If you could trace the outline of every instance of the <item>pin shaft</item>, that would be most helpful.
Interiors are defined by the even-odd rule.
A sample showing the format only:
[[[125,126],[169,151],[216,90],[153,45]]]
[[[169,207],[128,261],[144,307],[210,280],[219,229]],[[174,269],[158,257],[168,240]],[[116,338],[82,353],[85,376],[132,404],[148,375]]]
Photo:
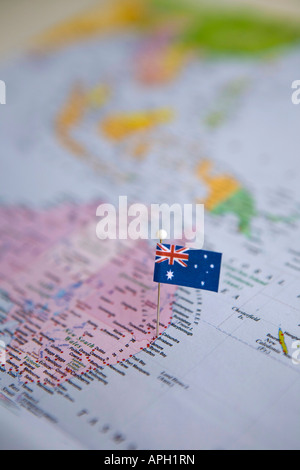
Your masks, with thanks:
[[[158,283],[158,293],[157,310],[157,319],[156,334],[157,338],[159,335],[159,330],[160,312],[160,293],[161,283]],[[160,239],[160,243],[162,243],[162,239]]]

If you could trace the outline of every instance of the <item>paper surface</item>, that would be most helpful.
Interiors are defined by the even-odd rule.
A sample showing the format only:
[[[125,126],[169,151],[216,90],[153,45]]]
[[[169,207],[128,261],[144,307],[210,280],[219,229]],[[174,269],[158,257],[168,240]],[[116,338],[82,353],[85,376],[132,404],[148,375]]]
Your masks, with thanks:
[[[13,427],[18,427],[18,438],[10,447],[57,447],[63,434],[65,447],[112,449],[166,449],[299,448],[299,420],[300,364],[293,363],[292,356],[299,338],[300,286],[300,263],[299,108],[291,103],[291,82],[299,77],[300,47],[293,44],[263,58],[254,54],[209,55],[177,44],[178,26],[135,28],[143,13],[135,8],[136,15],[103,13],[99,19],[103,34],[72,24],[45,37],[41,49],[0,67],[0,77],[7,85],[7,104],[1,107],[0,268],[1,289],[0,310],[0,339],[6,346],[6,362],[0,371],[1,400],[0,415]],[[152,282],[156,243],[152,240],[101,242],[96,236],[96,208],[102,201],[117,204],[119,195],[127,195],[131,202],[205,203],[205,249],[223,253],[219,294],[164,284],[161,289],[161,338],[151,343],[155,331],[157,284]],[[42,425],[53,430],[42,439],[37,436]],[[6,431],[1,429],[1,448],[8,447]],[[33,433],[28,444],[28,422]]]

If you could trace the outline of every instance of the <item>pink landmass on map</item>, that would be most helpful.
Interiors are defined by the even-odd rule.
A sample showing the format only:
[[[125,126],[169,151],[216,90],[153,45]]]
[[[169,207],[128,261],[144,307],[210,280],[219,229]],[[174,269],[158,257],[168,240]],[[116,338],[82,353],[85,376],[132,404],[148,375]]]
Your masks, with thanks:
[[[8,346],[9,360],[6,366],[18,373],[24,382],[36,381],[55,386],[77,374],[82,374],[90,370],[123,361],[150,345],[156,334],[157,284],[153,282],[154,245],[142,240],[110,240],[100,241],[96,236],[96,203],[78,206],[71,203],[63,203],[56,207],[38,211],[15,207],[0,209],[0,276],[3,295],[11,305],[4,321],[11,333],[11,340]],[[165,285],[161,293],[160,334],[171,322],[173,297],[176,287]]]

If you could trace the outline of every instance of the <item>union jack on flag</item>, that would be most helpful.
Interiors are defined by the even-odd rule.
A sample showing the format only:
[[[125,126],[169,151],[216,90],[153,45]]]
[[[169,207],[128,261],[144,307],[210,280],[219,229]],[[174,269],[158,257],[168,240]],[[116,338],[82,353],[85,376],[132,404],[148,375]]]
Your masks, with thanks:
[[[153,279],[155,282],[173,284],[218,292],[222,254],[204,250],[192,249],[180,246],[158,243],[156,249],[156,255],[154,267],[154,275]]]
[[[155,263],[159,263],[163,262],[167,260],[169,265],[173,265],[175,261],[179,263],[182,267],[187,267],[187,264],[184,262],[187,261],[189,257],[189,255],[185,253],[185,252],[189,250],[188,248],[184,247],[179,247],[177,250],[175,245],[163,245],[159,243],[157,245]]]

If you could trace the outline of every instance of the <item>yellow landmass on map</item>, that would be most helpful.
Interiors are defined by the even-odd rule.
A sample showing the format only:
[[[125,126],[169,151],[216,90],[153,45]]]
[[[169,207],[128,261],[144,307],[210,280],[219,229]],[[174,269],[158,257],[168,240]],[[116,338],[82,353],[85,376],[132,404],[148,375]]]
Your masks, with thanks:
[[[209,193],[203,203],[205,204],[207,210],[212,211],[218,206],[227,200],[237,192],[241,187],[238,181],[235,180],[232,176],[223,174],[215,176],[211,174],[213,166],[212,162],[208,160],[204,160],[199,163],[196,170],[196,173],[199,179],[205,183],[209,189]]]
[[[101,84],[97,86],[86,92],[86,101],[87,105],[94,108],[98,108],[105,104],[110,96],[110,89],[107,85],[103,84]]]
[[[100,122],[100,129],[106,137],[115,141],[119,141],[139,132],[147,131],[156,126],[170,121],[173,117],[173,111],[167,108],[163,108],[155,110],[112,114]]]
[[[107,2],[101,2],[95,7],[81,13],[73,18],[54,27],[49,31],[43,34],[37,38],[38,47],[43,49],[59,47],[66,44],[88,38],[101,33],[105,33],[111,30],[116,30],[123,27],[140,21],[146,17],[146,3],[140,0],[124,0],[120,1],[110,0]]]
[[[279,340],[280,344],[282,348],[284,354],[286,355],[288,354],[288,350],[285,342],[285,339],[283,331],[282,331],[280,327],[279,330],[279,334],[278,332]]]

